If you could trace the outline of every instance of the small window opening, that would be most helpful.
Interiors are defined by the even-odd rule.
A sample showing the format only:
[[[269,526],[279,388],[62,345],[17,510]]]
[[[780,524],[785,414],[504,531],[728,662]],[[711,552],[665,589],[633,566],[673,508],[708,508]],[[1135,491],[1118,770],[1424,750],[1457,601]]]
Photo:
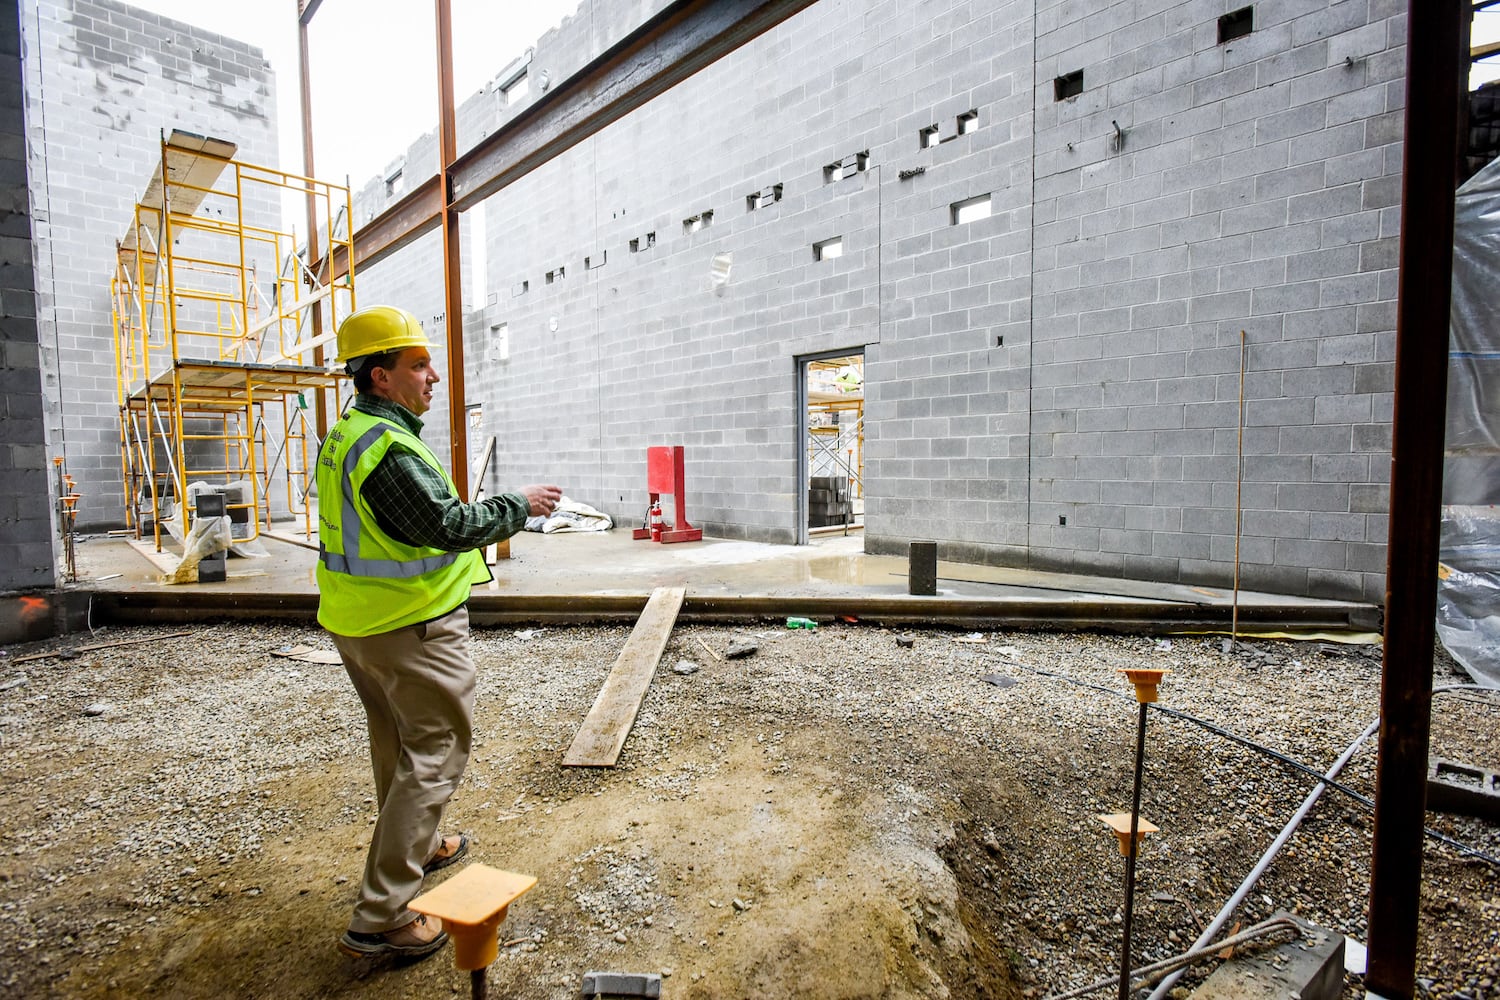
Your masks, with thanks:
[[[684,233],[691,234],[709,226],[712,222],[713,212],[710,210],[684,220],[683,225]]]
[[[529,78],[527,73],[523,71],[518,77],[501,89],[504,105],[508,107],[527,97],[529,93]]]
[[[818,242],[813,245],[814,261],[821,261],[836,258],[842,256],[842,236]]]
[[[395,196],[404,193],[406,186],[404,176],[403,168],[396,168],[393,172],[387,175],[385,179],[385,191],[387,196]]]
[[[1218,44],[1224,44],[1235,39],[1249,35],[1253,30],[1253,6],[1248,6],[1218,17]]]
[[[584,265],[586,270],[596,269],[603,266],[607,263],[607,249],[598,253],[597,258],[590,256],[584,258]]]
[[[954,203],[950,206],[951,218],[951,223],[955,225],[967,223],[986,218],[991,215],[991,194],[986,194]]]
[[[959,135],[967,134],[977,130],[979,126],[979,114],[976,108],[962,114],[957,117],[957,131]]]
[[[501,362],[509,361],[509,346],[508,323],[500,323],[491,326],[491,360]]]
[[[867,169],[869,156],[868,149],[840,159],[824,167],[824,180],[825,184],[848,178]]]
[[[656,236],[655,232],[650,232],[641,237],[631,239],[629,245],[631,253],[636,253],[651,248],[656,243]]]
[[[550,285],[565,278],[565,266],[560,266],[555,269],[546,273],[545,278],[546,283]]]
[[[523,280],[517,284],[513,285],[511,290],[513,297],[519,297],[526,294],[529,290],[529,280]]]
[[[920,130],[919,135],[921,148],[930,148],[937,145],[941,142],[940,128],[936,123]]]
[[[1083,70],[1078,70],[1058,77],[1054,79],[1055,100],[1062,101],[1080,95],[1083,89]]]

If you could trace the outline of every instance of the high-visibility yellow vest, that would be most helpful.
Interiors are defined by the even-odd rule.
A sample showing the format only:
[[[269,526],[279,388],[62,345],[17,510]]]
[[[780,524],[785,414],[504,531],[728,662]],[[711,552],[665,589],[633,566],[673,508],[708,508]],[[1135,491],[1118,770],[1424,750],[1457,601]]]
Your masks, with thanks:
[[[319,453],[316,477],[319,499],[319,560],[315,573],[320,593],[318,623],[335,634],[357,636],[378,634],[446,615],[468,599],[472,585],[491,578],[478,550],[455,552],[398,542],[381,529],[360,493],[364,482],[392,446],[409,450],[437,470],[455,493],[454,485],[434,454],[414,434],[390,420],[351,408],[329,433]]]

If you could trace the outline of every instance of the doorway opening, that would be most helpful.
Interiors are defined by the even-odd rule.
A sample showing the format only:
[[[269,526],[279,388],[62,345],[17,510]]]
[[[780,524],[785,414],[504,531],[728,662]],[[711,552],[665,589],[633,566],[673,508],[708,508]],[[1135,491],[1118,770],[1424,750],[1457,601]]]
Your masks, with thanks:
[[[864,351],[845,351],[802,357],[799,366],[799,465],[798,544],[806,544],[812,536],[863,529],[864,521],[863,430],[864,411]]]

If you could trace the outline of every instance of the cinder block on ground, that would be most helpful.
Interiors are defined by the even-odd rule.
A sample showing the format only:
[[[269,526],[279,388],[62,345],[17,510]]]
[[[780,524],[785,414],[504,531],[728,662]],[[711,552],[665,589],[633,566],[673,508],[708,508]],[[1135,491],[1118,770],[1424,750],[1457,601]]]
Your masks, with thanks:
[[[1269,948],[1259,948],[1226,961],[1191,996],[1196,1000],[1284,1000],[1289,997],[1298,997],[1302,1000],[1338,1000],[1344,987],[1344,937],[1340,934],[1319,928],[1285,912],[1277,912],[1275,918],[1290,917],[1304,929],[1301,936]]]
[[[661,976],[657,974],[638,974],[594,971],[585,974],[580,995],[585,998],[659,998],[661,994]]]

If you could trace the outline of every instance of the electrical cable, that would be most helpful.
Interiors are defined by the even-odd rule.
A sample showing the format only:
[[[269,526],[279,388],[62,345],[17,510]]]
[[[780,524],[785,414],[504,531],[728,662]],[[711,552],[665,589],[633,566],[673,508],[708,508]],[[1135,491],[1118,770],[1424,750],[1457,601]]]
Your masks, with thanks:
[[[1271,748],[1197,717],[1153,703],[1150,707],[1169,716],[1193,723],[1213,733],[1270,757],[1294,769],[1312,776],[1322,783],[1348,796],[1370,810],[1374,808],[1374,800],[1336,780],[1331,779],[1314,768]],[[1424,833],[1431,838],[1445,844],[1466,855],[1474,857],[1500,869],[1500,859],[1454,839],[1438,831],[1424,826]],[[1096,690],[1114,697],[1133,701],[1133,696],[1126,692],[1070,677],[1064,674],[1016,663],[1036,674],[1056,678],[1077,686]],[[1494,691],[1478,685],[1442,685],[1433,689],[1432,694],[1458,690]]]
[[[1290,930],[1299,936],[1303,933],[1302,927],[1289,917],[1276,917],[1255,925],[1211,945],[1196,948],[1131,971],[1129,975],[1132,981],[1142,979],[1133,989],[1151,985],[1164,974],[1191,964],[1203,958],[1212,957],[1227,948],[1231,948],[1276,931]],[[1067,1000],[1117,984],[1120,977],[1111,977],[1068,992],[1049,996],[1044,1000]]]

